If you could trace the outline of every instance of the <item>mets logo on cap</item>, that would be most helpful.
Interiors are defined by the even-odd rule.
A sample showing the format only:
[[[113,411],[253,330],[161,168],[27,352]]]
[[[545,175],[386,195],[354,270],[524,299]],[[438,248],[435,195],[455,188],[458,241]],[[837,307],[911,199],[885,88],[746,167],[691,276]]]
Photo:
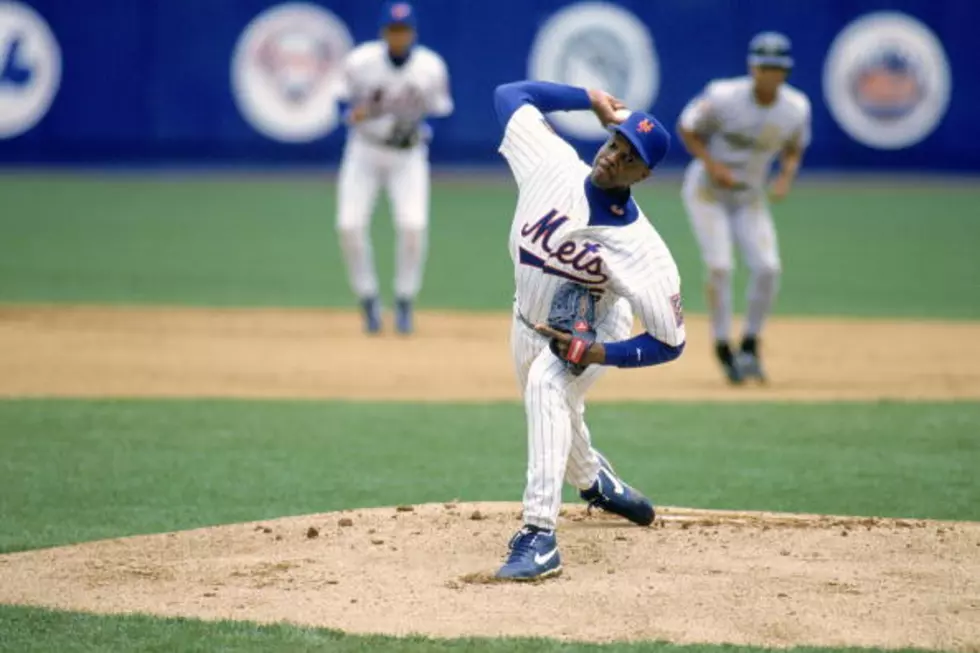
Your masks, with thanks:
[[[827,103],[836,121],[854,139],[870,147],[881,149],[900,149],[916,144],[925,138],[938,126],[948,107],[951,85],[949,64],[941,43],[930,29],[913,17],[897,12],[878,12],[863,16],[847,26],[833,42],[824,66],[823,83]]]
[[[393,20],[403,20],[409,16],[411,12],[411,6],[405,3],[394,3],[391,8],[390,15]]]
[[[56,39],[47,23],[39,13],[26,4],[0,1],[0,139],[12,138],[32,129],[47,113],[58,91],[61,75],[61,53]]]
[[[555,82],[584,87],[602,88],[619,98],[629,107],[638,110],[648,109],[656,99],[660,82],[659,61],[651,35],[645,24],[632,13],[617,5],[601,2],[580,2],[563,8],[551,16],[537,32],[528,59],[528,77],[537,80]],[[604,140],[609,134],[591,113],[585,112],[559,112],[549,116],[560,130],[582,139]]]
[[[316,5],[304,3],[288,3],[272,7],[255,17],[244,30],[235,49],[232,62],[232,87],[237,105],[244,118],[258,131],[269,138],[285,142],[308,142],[326,135],[337,126],[339,119],[335,98],[337,81],[342,71],[342,61],[352,46],[352,38],[345,24],[331,12]]]

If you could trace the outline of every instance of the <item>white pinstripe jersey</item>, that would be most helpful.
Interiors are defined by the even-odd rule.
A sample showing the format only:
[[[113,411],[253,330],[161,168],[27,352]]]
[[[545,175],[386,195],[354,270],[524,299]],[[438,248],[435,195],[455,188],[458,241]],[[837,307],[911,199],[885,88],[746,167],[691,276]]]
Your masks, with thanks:
[[[449,89],[448,72],[443,58],[430,49],[418,44],[414,46],[411,55],[402,67],[397,67],[390,60],[386,44],[382,41],[371,41],[360,45],[350,52],[345,59],[343,73],[336,90],[337,98],[355,104],[368,103],[370,114],[369,118],[352,127],[354,133],[362,133],[376,140],[384,140],[400,129],[416,129],[427,115],[442,117],[452,113],[454,106]]]
[[[537,108],[525,103],[509,119],[499,150],[507,161],[519,188],[518,199],[510,235],[510,254],[515,266],[516,301],[519,312],[532,323],[546,323],[553,294],[560,284],[572,279],[594,290],[600,298],[597,304],[597,322],[602,320],[615,301],[626,300],[651,336],[671,346],[677,346],[686,340],[680,301],[680,276],[670,250],[641,210],[633,223],[613,226],[589,226],[591,212],[585,186],[591,168],[579,158],[575,150],[553,131]],[[611,211],[617,215],[621,207],[613,207]]]
[[[802,148],[808,147],[811,136],[811,112],[809,100],[804,93],[787,84],[781,86],[774,103],[761,107],[754,98],[752,77],[744,77],[716,80],[708,84],[702,93],[690,101],[683,111],[679,120],[682,128],[695,132],[706,139],[708,150],[712,157],[730,167],[736,180],[750,189],[758,190],[764,187],[767,176],[776,155],[790,142],[795,142]]]

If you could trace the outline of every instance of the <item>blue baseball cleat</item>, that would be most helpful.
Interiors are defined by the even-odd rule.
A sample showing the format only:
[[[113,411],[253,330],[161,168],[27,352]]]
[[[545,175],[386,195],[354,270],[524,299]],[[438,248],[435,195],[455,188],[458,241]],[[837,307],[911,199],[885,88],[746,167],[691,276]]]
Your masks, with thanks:
[[[364,329],[367,334],[376,334],[380,332],[382,327],[381,318],[380,302],[376,296],[362,300],[361,304],[364,320]]]
[[[597,507],[605,511],[621,516],[638,525],[648,526],[654,521],[655,513],[652,503],[644,496],[618,478],[610,463],[603,455],[595,452],[601,465],[595,482],[589,489],[580,491],[580,497],[589,503],[591,507]]]
[[[510,553],[506,562],[497,572],[496,578],[505,580],[524,581],[541,580],[559,575],[562,569],[555,532],[538,528],[534,526],[526,525],[511,538],[509,545]]]
[[[411,300],[403,299],[399,299],[396,303],[396,327],[399,333],[407,335],[413,332],[413,323],[412,304]]]

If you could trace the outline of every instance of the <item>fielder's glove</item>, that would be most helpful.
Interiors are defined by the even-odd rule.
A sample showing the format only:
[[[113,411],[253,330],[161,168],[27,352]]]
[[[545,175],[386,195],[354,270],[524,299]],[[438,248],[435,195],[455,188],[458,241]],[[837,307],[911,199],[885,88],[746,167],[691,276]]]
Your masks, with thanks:
[[[401,149],[405,149],[415,146],[419,141],[419,124],[415,121],[399,121],[393,127],[386,142],[389,146]]]
[[[595,321],[595,299],[587,287],[569,281],[558,288],[552,300],[547,325],[554,330],[570,334],[572,339],[564,356],[558,346],[558,340],[551,338],[550,348],[557,358],[562,359],[570,373],[577,376],[583,373],[588,366],[579,364],[585,354],[596,340]]]

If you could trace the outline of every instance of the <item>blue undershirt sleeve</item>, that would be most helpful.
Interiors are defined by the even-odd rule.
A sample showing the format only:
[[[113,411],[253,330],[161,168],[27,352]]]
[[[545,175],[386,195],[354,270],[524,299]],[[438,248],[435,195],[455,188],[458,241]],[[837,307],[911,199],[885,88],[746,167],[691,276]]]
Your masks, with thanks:
[[[591,101],[586,90],[582,88],[549,82],[523,81],[505,84],[497,87],[494,93],[494,105],[497,116],[502,126],[506,126],[512,115],[525,103],[533,105],[543,113],[559,111],[587,110],[591,108]]]
[[[603,343],[605,350],[605,365],[625,368],[646,367],[666,363],[674,360],[680,356],[685,346],[683,342],[676,346],[668,345],[658,340],[648,333],[644,333],[631,339],[613,342]]]

